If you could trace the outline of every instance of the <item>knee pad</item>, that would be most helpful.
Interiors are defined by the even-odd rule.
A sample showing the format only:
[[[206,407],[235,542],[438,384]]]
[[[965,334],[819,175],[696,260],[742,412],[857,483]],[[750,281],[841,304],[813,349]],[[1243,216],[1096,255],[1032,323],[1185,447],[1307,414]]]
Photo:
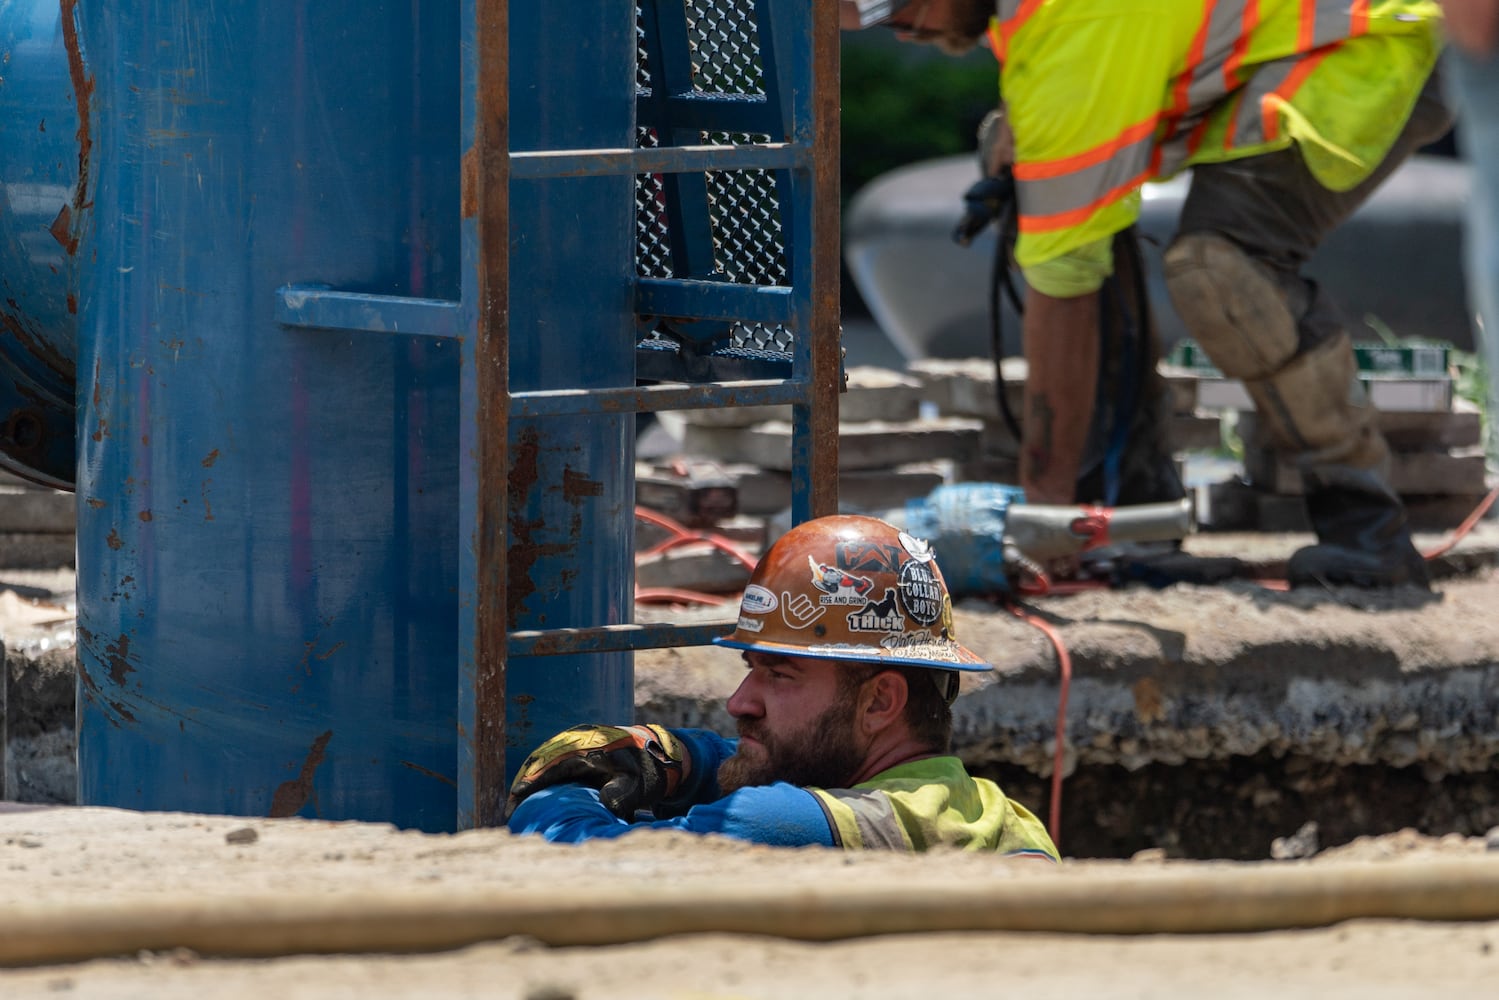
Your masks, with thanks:
[[[1165,281],[1174,306],[1192,336],[1225,375],[1245,380],[1263,379],[1282,369],[1296,354],[1298,347],[1297,323],[1283,291],[1269,272],[1229,239],[1211,232],[1193,232],[1179,236],[1164,254]]]

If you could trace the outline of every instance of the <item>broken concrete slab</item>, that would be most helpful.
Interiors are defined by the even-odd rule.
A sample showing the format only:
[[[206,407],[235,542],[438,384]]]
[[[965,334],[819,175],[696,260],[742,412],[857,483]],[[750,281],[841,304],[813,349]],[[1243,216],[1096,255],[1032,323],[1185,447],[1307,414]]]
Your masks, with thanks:
[[[839,395],[839,423],[853,423],[876,420],[904,422],[917,419],[924,396],[921,381],[903,373],[873,366],[855,366],[846,371],[846,390]],[[771,421],[791,422],[792,414],[790,405],[724,407],[683,411],[682,416],[686,424],[722,428],[744,428]]]
[[[839,442],[839,467],[841,471],[868,469],[888,469],[899,465],[945,459],[961,462],[977,457],[982,426],[979,421],[938,417],[902,423],[871,422],[843,425]],[[771,422],[748,428],[713,428],[689,425],[684,440],[684,450],[693,455],[711,455],[731,463],[747,463],[788,473],[792,466],[791,446],[792,427],[789,423]]]
[[[1437,451],[1391,451],[1388,480],[1396,492],[1402,495],[1438,496],[1442,495],[1481,496],[1485,491],[1486,460],[1480,449],[1468,453]],[[1245,455],[1245,469],[1250,480],[1257,488],[1272,494],[1299,495],[1304,492],[1302,477],[1289,459],[1277,453],[1259,449],[1248,449]]]
[[[839,473],[839,504],[846,509],[870,509],[925,496],[955,473],[948,463],[922,461],[886,469],[847,469]],[[773,516],[789,508],[792,498],[792,483],[790,473],[744,463],[725,466],[738,491],[740,510],[751,516]]]
[[[1392,450],[1398,452],[1439,451],[1470,449],[1482,444],[1482,414],[1472,403],[1459,399],[1454,401],[1452,409],[1444,411],[1377,411],[1375,421]],[[1237,414],[1237,424],[1240,435],[1248,443],[1259,438],[1258,415],[1252,410]]]

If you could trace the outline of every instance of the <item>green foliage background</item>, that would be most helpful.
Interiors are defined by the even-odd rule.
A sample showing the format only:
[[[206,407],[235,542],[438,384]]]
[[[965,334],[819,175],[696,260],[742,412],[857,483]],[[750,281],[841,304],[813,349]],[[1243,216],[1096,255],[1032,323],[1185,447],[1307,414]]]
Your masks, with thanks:
[[[977,123],[998,103],[997,65],[986,49],[961,58],[947,57],[925,46],[898,43],[887,33],[868,31],[858,35],[845,34],[842,49],[841,97],[842,101],[841,168],[842,197],[845,202],[863,185],[888,170],[916,161],[974,150]]]

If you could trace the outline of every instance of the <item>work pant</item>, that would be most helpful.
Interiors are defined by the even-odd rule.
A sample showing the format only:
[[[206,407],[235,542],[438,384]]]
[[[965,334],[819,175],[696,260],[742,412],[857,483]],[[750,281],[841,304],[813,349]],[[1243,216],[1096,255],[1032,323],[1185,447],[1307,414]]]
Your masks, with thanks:
[[[1324,187],[1309,171],[1297,146],[1264,155],[1193,167],[1191,184],[1179,221],[1179,235],[1208,231],[1226,236],[1269,271],[1285,293],[1288,306],[1297,319],[1300,354],[1347,330],[1339,309],[1318,286],[1300,271],[1327,235],[1362,205],[1385,179],[1417,149],[1441,137],[1451,127],[1452,116],[1445,104],[1436,73],[1426,84],[1405,127],[1383,162],[1366,180],[1347,192],[1334,192]],[[1490,116],[1499,119],[1499,109],[1489,108]]]

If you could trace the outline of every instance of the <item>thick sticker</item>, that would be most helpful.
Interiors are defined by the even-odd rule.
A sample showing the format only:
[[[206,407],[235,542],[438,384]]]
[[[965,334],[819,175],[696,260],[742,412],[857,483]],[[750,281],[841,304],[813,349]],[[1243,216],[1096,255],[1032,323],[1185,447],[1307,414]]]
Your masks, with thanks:
[[[906,616],[898,610],[895,590],[887,588],[882,600],[866,604],[863,608],[848,614],[847,619],[849,630],[856,632],[877,632],[899,634],[907,628]]]
[[[930,626],[937,622],[943,613],[946,594],[937,581],[930,562],[910,561],[902,567],[899,581],[900,597],[906,610],[914,620],[925,626]]]
[[[823,605],[851,605],[867,602],[875,583],[867,577],[856,576],[834,567],[817,562],[809,555],[808,560],[814,586],[823,593],[818,602]]]
[[[741,604],[741,610],[746,613],[757,614],[767,614],[776,609],[779,604],[774,593],[766,588],[757,584],[750,584],[744,591]]]

